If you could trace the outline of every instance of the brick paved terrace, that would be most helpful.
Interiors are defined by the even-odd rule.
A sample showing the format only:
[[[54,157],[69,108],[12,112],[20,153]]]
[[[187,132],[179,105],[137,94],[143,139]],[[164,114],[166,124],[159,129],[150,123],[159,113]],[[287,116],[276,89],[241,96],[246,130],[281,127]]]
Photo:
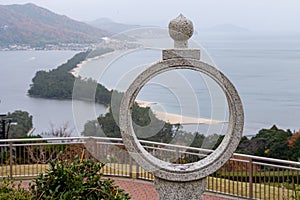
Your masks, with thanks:
[[[158,195],[155,189],[153,182],[147,181],[145,181],[121,178],[111,178],[116,182],[114,183],[120,187],[120,188],[125,190],[125,192],[130,194],[132,200],[158,200]],[[219,195],[215,193],[205,193],[204,196],[204,200],[227,200],[236,199],[238,198],[227,197]],[[21,184],[24,188],[28,188],[29,182],[30,181],[25,181]]]
[[[132,200],[158,200],[158,195],[152,182],[141,181],[139,180],[119,179],[114,179],[116,184],[126,191],[128,193],[129,193],[132,198]],[[235,199],[230,197],[226,197],[212,193],[205,193],[204,196],[204,200],[226,200]]]

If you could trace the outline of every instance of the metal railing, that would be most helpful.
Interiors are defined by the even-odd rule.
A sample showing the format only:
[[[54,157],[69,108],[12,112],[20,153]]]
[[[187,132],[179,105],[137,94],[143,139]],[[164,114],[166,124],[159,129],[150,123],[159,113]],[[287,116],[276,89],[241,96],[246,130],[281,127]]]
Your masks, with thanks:
[[[43,173],[48,169],[48,163],[57,159],[64,160],[68,159],[73,159],[75,155],[81,156],[83,151],[86,158],[95,159],[107,164],[102,170],[104,175],[126,177],[135,179],[150,180],[154,179],[153,175],[142,168],[132,159],[126,150],[121,138],[81,137],[71,137],[69,138],[49,138],[27,139],[18,139],[0,140],[0,177],[9,177],[18,179],[30,178],[34,177],[38,174]],[[241,198],[252,199],[276,199],[280,200],[293,199],[300,199],[300,163],[296,162],[239,154],[234,154],[230,160],[220,169],[207,178],[207,191],[229,195]],[[204,158],[212,152],[212,150],[160,143],[141,140],[140,142],[146,150],[156,157],[165,161],[174,163],[183,164],[197,161]]]

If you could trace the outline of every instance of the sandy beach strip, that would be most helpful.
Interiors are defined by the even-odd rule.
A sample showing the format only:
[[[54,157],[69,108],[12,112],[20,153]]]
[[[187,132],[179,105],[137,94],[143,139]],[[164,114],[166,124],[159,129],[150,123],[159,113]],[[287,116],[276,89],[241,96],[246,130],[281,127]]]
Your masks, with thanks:
[[[70,72],[73,76],[77,78],[79,75],[80,69],[81,71],[82,66],[91,61],[100,59],[107,56],[112,55],[117,52],[119,52],[115,50],[115,51],[105,53],[98,56],[97,56],[90,58],[87,59],[82,61],[81,63],[77,64],[75,68],[73,68]]]
[[[151,107],[151,105],[157,104],[154,102],[145,101],[139,100],[135,100],[135,101],[139,106],[144,108],[147,107]]]
[[[180,124],[184,125],[191,124],[208,124],[208,125],[224,123],[223,121],[207,119],[205,118],[197,118],[185,116],[180,115],[176,114],[162,112],[154,110],[152,110],[152,111],[158,119],[162,120],[171,124]]]
[[[163,112],[161,111],[157,111],[152,109],[152,111],[158,119],[167,122],[171,124],[180,124],[184,125],[191,124],[208,124],[208,125],[225,123],[227,122],[222,121],[203,118],[198,118],[186,116],[184,116],[176,114]],[[144,107],[150,107],[151,109],[151,105],[157,104],[154,102],[150,102],[146,101],[136,100],[136,104],[137,102],[139,106]]]

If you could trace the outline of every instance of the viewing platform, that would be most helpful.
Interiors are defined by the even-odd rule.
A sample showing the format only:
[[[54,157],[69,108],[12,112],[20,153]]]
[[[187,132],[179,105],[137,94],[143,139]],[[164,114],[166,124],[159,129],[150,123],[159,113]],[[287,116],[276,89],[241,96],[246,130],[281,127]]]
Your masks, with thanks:
[[[157,198],[157,194],[154,188],[153,179],[153,175],[140,167],[133,161],[125,149],[121,138],[81,137],[64,138],[13,139],[5,140],[0,140],[0,152],[8,152],[7,157],[0,157],[0,178],[9,177],[26,182],[41,173],[44,173],[48,167],[48,163],[57,159],[69,159],[84,152],[85,158],[90,159],[94,159],[106,163],[102,173],[107,177],[114,179],[119,186],[127,192],[132,195],[132,199],[143,200],[149,200]],[[300,163],[291,161],[268,158],[241,154],[235,154],[221,169],[207,177],[207,187],[203,197],[207,200],[248,199],[262,199],[271,200],[294,199],[295,195],[299,195],[300,177]],[[147,151],[170,162],[180,163],[191,162],[198,160],[208,155],[212,150],[175,145],[146,141],[140,140],[140,142]]]

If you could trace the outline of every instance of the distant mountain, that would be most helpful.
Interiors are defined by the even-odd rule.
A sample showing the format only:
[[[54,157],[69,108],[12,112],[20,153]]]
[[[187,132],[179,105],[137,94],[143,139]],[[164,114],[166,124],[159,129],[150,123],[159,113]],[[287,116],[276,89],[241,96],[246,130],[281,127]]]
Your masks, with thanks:
[[[115,33],[119,33],[124,31],[137,28],[141,28],[143,26],[137,25],[132,25],[115,22],[110,19],[106,18],[101,18],[96,20],[95,20],[87,23],[97,28],[99,28],[103,30],[105,30],[109,32]]]
[[[56,14],[48,10],[30,3],[23,5],[0,5],[0,45],[19,44],[28,44],[32,46],[36,45],[66,43],[92,43],[100,41],[102,37],[109,35],[109,32],[101,30],[84,23],[76,21],[65,16]]]
[[[251,31],[247,29],[242,27],[231,24],[220,24],[222,25],[217,25],[206,29],[202,31],[208,32],[219,33],[246,33]]]

